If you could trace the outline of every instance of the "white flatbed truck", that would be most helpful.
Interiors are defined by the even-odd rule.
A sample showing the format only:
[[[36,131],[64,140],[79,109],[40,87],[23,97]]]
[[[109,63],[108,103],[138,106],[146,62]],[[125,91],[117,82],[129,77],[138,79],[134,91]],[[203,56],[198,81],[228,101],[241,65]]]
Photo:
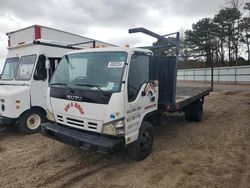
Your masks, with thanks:
[[[155,56],[150,50],[138,48],[132,48],[112,47],[110,48],[87,49],[68,53],[63,57],[59,66],[52,78],[48,90],[47,106],[48,112],[47,116],[50,122],[41,124],[41,133],[46,136],[64,143],[88,150],[93,150],[99,152],[110,152],[120,150],[127,150],[130,158],[139,161],[144,159],[150,154],[153,143],[153,127],[158,125],[160,117],[167,112],[185,112],[185,116],[187,120],[198,121],[202,121],[204,97],[209,94],[211,88],[176,88],[176,71],[177,56],[167,56],[163,57]]]
[[[106,46],[113,46],[113,45],[63,31],[39,25],[34,25],[19,30],[7,33],[8,39],[8,52],[4,67],[2,72],[2,76],[0,82],[0,126],[12,125],[16,123],[19,130],[24,133],[33,133],[39,131],[40,123],[45,121],[46,109],[46,94],[48,83],[62,56],[69,51],[92,47],[93,45]]]

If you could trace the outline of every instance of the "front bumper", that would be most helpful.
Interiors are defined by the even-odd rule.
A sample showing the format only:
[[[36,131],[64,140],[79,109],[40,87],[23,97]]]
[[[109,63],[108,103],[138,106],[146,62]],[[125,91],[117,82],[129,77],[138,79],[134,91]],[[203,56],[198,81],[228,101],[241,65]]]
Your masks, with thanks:
[[[125,145],[124,139],[122,138],[111,138],[103,136],[98,135],[94,135],[90,133],[77,131],[60,125],[56,123],[46,122],[48,123],[42,123],[41,126],[41,134],[48,137],[59,141],[72,146],[78,147],[84,150],[97,151],[95,152],[106,153],[110,153],[124,149]]]
[[[3,116],[0,116],[0,125],[7,125],[14,124],[17,120],[17,118],[11,118]]]

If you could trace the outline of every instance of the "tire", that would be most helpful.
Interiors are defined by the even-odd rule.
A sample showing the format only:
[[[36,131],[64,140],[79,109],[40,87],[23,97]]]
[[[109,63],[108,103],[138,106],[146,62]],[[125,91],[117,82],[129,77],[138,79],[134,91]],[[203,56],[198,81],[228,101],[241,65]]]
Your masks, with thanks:
[[[185,110],[185,120],[190,121],[192,121],[193,120],[192,115],[193,104],[191,104],[187,106]]]
[[[46,114],[40,110],[38,109],[32,109],[23,113],[19,119],[18,120],[17,124],[18,128],[21,133],[28,134],[35,133],[40,131],[40,124],[45,121]]]
[[[185,119],[188,121],[193,121],[200,122],[202,120],[203,116],[203,104],[201,100],[199,99],[197,100],[191,104],[186,107],[185,112]]]
[[[192,120],[198,122],[200,122],[202,120],[203,116],[203,104],[201,100],[200,99],[196,101],[195,101],[192,106]]]
[[[139,133],[138,138],[135,142],[129,145],[127,149],[128,149],[128,157],[132,160],[137,161],[141,161],[147,158],[151,152],[153,144],[153,127],[151,123],[146,121],[144,121],[141,126]]]

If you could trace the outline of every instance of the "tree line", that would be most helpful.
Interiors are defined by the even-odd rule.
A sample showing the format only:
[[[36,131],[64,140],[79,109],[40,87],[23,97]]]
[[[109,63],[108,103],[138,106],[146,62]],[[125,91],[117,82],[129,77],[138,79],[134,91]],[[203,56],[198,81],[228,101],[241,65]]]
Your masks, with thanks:
[[[181,40],[180,53],[180,67],[183,68],[206,67],[210,67],[212,62],[214,66],[226,66],[250,64],[250,2],[246,2],[242,7],[240,4],[238,0],[230,0],[230,6],[222,9],[212,18],[204,18],[193,24],[192,29],[184,31],[184,35]],[[163,41],[158,41],[153,45],[158,45],[164,43]],[[166,49],[162,51],[166,52]],[[241,7],[243,8],[241,11]]]

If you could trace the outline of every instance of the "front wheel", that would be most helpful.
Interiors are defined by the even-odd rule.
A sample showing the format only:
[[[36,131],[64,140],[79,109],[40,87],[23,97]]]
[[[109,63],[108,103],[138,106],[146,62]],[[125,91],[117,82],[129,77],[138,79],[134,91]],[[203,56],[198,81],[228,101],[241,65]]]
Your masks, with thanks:
[[[45,121],[45,115],[47,115],[40,110],[36,109],[32,109],[22,114],[17,123],[18,128],[21,133],[29,134],[37,132],[40,130],[40,124]]]
[[[148,156],[151,152],[153,144],[153,127],[151,123],[146,121],[142,123],[139,133],[138,138],[135,142],[129,145],[127,149],[128,149],[128,154],[129,158],[136,161],[140,161],[143,160],[148,157]]]

